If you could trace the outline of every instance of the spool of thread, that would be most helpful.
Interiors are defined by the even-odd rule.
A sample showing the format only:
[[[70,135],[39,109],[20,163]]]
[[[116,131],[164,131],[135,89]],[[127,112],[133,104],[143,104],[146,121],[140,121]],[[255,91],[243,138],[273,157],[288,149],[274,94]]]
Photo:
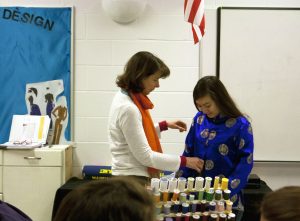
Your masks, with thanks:
[[[167,191],[168,189],[168,179],[164,178],[161,178],[160,181],[160,191],[163,192]]]
[[[228,189],[227,189],[223,191],[223,196],[224,200],[229,200],[230,198],[231,191]]]
[[[174,213],[178,213],[180,210],[180,202],[179,201],[175,201],[173,204],[173,209]]]
[[[178,199],[179,193],[180,193],[179,189],[175,189],[173,193],[172,200],[173,201],[177,201]]]
[[[167,203],[168,199],[169,193],[166,189],[166,191],[162,192],[163,196],[163,202],[166,203]]]
[[[175,217],[175,221],[182,221],[182,214],[180,213],[176,213]]]
[[[151,185],[150,183],[151,188],[153,191],[154,192],[159,192],[159,187],[160,179],[156,178],[151,178]]]
[[[198,191],[203,188],[203,186],[204,178],[202,177],[196,177],[195,182],[195,190]]]
[[[205,185],[204,189],[207,190],[211,187],[212,178],[210,177],[205,177]]]
[[[182,213],[185,214],[189,212],[189,204],[187,203],[182,203]]]
[[[194,180],[196,180],[192,177],[188,177],[188,181],[187,186],[188,191],[192,191],[194,186]]]
[[[178,188],[180,192],[184,192],[185,191],[186,183],[186,178],[183,177],[179,177],[178,180]]]
[[[197,201],[197,213],[201,213],[201,201]]]
[[[202,200],[204,196],[204,188],[201,188],[199,191],[198,196],[198,200]]]
[[[222,190],[218,189],[216,190],[215,191],[215,200],[219,201],[220,200],[222,199]]]
[[[185,193],[180,193],[180,197],[179,198],[181,203],[185,203],[186,202],[187,194]]]
[[[217,204],[217,211],[220,212],[224,212],[225,208],[225,205],[223,201],[217,201],[216,206]]]
[[[162,211],[162,204],[156,204],[155,207],[155,211],[158,216]]]
[[[227,216],[225,215],[227,214],[221,213],[219,215],[219,221],[226,221]]]
[[[155,192],[153,195],[154,201],[156,204],[160,202],[161,197],[161,193],[159,192]]]
[[[174,192],[177,187],[177,182],[178,182],[177,178],[171,178],[171,180],[169,182],[169,192]]]
[[[231,221],[235,221],[236,219],[236,215],[233,213],[229,213],[227,219],[229,221],[230,220]]]
[[[164,220],[164,216],[160,215],[159,214],[156,218],[157,221],[163,221]]]
[[[226,210],[229,214],[230,213],[232,212],[232,208],[233,202],[229,201],[226,201]]]
[[[190,221],[191,214],[189,213],[185,213],[187,214],[183,214],[184,220],[185,221]]]
[[[208,221],[209,217],[209,213],[207,212],[203,212],[202,215],[202,221]]]
[[[189,194],[189,201],[194,201],[195,199],[195,195],[191,194]]]
[[[195,221],[196,221],[200,220],[200,216],[196,214],[195,214],[192,216],[192,220]]]
[[[208,201],[212,201],[214,197],[214,188],[212,188],[208,189],[205,193],[205,199]]]
[[[172,221],[174,220],[170,217],[166,217],[165,220],[166,221]]]
[[[219,176],[215,176],[214,181],[214,188],[216,191],[219,187],[219,185],[220,181]]]
[[[201,213],[205,212],[206,208],[206,202],[207,204],[206,200],[201,200],[200,205],[200,212],[203,212]]]
[[[163,211],[165,215],[169,215],[171,211],[171,205],[167,203],[165,205],[164,203]]]
[[[209,211],[213,212],[216,211],[216,203],[214,201],[210,201],[212,202],[209,202]]]
[[[214,214],[210,214],[210,221],[217,221],[218,217],[218,215],[213,213]]]
[[[191,211],[192,213],[196,213],[197,209],[197,201],[196,200],[192,201],[192,205],[191,203],[192,207],[191,205]]]
[[[226,178],[222,178],[221,188],[223,191],[227,189],[228,189],[228,179]]]

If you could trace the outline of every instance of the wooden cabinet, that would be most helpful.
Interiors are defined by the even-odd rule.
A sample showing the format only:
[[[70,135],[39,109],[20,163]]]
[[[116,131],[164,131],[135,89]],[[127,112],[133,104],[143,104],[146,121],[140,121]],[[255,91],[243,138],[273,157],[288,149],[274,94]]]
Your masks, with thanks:
[[[53,204],[56,191],[63,184],[71,177],[72,165],[72,147],[65,145],[57,145],[50,148],[46,147],[29,150],[3,150],[3,162],[2,166],[3,172],[2,178],[3,186],[3,200],[19,208],[35,221],[50,221],[51,219]]]

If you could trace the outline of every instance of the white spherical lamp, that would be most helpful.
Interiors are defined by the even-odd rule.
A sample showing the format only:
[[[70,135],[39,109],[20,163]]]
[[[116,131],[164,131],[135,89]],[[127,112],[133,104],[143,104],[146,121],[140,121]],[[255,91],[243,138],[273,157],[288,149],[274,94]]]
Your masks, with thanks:
[[[147,0],[102,0],[102,6],[104,10],[115,22],[123,24],[126,24],[134,21],[141,15],[145,8],[147,3]]]

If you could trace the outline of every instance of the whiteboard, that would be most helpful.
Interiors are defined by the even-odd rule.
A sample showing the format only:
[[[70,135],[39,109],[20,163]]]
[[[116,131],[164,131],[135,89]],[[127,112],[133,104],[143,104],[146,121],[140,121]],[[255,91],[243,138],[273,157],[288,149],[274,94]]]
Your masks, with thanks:
[[[261,161],[300,161],[300,8],[219,8],[218,13],[218,50],[217,73],[222,81],[237,104],[242,111],[250,116],[253,129],[254,139],[254,160]]]

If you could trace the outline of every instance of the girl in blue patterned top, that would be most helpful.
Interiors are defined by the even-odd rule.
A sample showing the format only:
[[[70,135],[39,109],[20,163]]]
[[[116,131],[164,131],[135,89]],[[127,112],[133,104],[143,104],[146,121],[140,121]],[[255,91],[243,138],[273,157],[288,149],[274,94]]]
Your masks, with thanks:
[[[229,178],[229,183],[228,187],[231,191],[231,199],[234,203],[234,207],[238,205],[242,208],[241,197],[241,191],[247,183],[247,180],[253,166],[253,139],[252,128],[250,123],[237,107],[221,81],[216,76],[207,76],[200,79],[194,88],[193,95],[194,102],[196,107],[199,111],[194,118],[185,142],[186,146],[183,155],[189,157],[198,157],[205,161],[205,165],[200,175],[194,170],[187,168],[182,169],[184,177],[196,177],[198,176],[214,178],[216,176]]]

